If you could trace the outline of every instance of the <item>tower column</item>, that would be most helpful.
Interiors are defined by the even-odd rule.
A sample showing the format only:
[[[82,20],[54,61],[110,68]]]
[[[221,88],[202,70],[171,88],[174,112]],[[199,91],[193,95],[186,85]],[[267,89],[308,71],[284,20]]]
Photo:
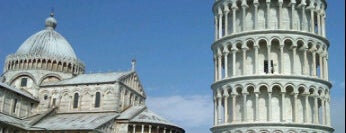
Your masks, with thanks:
[[[236,47],[234,50],[232,47],[232,76],[236,76],[236,51],[237,53]]]
[[[311,33],[315,33],[315,25],[314,20],[315,22],[314,17],[314,12],[315,8],[313,4],[309,4],[311,5],[307,8],[310,9],[310,31]],[[311,3],[314,3],[314,1],[311,1]],[[318,30],[321,30],[319,28],[318,26]]]
[[[222,56],[221,52],[218,52],[218,80],[222,80]]]
[[[213,100],[214,106],[214,124],[213,122],[214,126],[217,125],[217,115],[218,117],[217,110],[217,99],[215,95]]]
[[[217,56],[215,55],[213,59],[214,63],[214,82],[216,82],[218,77],[217,73],[219,72],[217,72],[218,70],[217,66],[218,68],[217,61]]]
[[[232,110],[233,108],[232,115],[232,121],[233,123],[236,122],[236,116],[237,114],[235,110],[234,110],[236,106],[236,98],[237,94],[233,93],[232,92],[231,98],[232,96]]]
[[[330,113],[330,99],[328,99],[330,98],[326,99],[326,116],[327,126],[331,126],[331,122]]]
[[[142,124],[141,129],[141,133],[144,133],[144,124]]]
[[[316,51],[314,51],[316,50],[312,51],[312,76],[315,77],[316,77],[317,73],[316,75],[316,66],[317,68],[316,63]]]
[[[217,93],[217,114],[218,112],[217,121],[217,125],[221,124],[222,122],[222,114],[221,109],[222,105],[221,102],[222,104],[222,99],[220,90],[218,90]]]
[[[268,121],[272,121],[272,106],[271,101],[272,97],[271,99],[272,93],[270,92],[268,92],[268,113],[267,111],[268,115]]]
[[[152,127],[152,125],[149,125],[149,130],[148,128],[149,131],[147,132],[151,133]]]
[[[278,20],[279,26],[278,24],[278,29],[282,29],[282,10],[283,0],[279,0],[279,9]]]
[[[307,24],[307,20],[305,11],[306,9],[305,8],[306,4],[305,1],[307,0],[302,0],[300,4],[301,8],[302,18],[301,24],[302,23],[301,25],[302,29],[300,30],[304,31],[308,30],[306,28],[308,27],[306,26]]]
[[[249,49],[247,47],[243,47],[242,49],[243,53],[243,58],[242,56],[243,60],[242,58],[243,62],[243,65],[242,63],[243,69],[242,67],[243,71],[242,74],[245,75],[246,75],[247,70],[246,67],[246,51]]]
[[[311,116],[308,111],[309,101],[308,102],[309,94],[310,93],[303,93],[304,99],[305,100],[304,103],[304,113],[303,111],[304,115],[304,122],[306,123],[310,122],[307,120],[309,120],[309,116]]]
[[[134,132],[132,133],[136,133],[136,125],[131,126],[133,127],[132,131]]]
[[[274,66],[271,66],[271,47],[269,44],[267,47],[267,52],[268,66],[267,64],[268,69],[267,67],[268,73],[270,73],[272,72],[271,68]],[[271,42],[270,41],[270,43],[271,43]]]
[[[255,26],[254,29],[257,30],[258,28],[258,4],[259,6],[258,0],[254,0],[253,4],[254,6],[254,21],[255,25],[253,26]]]
[[[325,51],[324,64],[325,78],[325,80],[329,80],[329,78],[328,73],[329,75],[328,70],[328,56],[327,51]]]
[[[293,98],[294,106],[293,113],[293,117],[295,124],[297,121],[297,112],[298,114],[297,105],[298,105],[297,100],[298,93],[294,93],[294,100]]]
[[[221,8],[218,9],[219,21],[218,30],[219,28],[218,32],[219,30],[219,38],[222,38],[223,36],[223,29],[222,31],[223,24],[222,26],[223,20],[223,14]]]
[[[326,33],[325,24],[325,19],[326,15],[324,9],[322,9],[322,16],[321,14],[322,18],[321,21],[322,19],[322,28],[321,29],[323,38],[324,37],[326,37]]]
[[[296,45],[293,45],[292,48],[292,63],[293,61],[292,65],[293,63],[292,68],[292,74],[295,75],[296,73],[296,71],[294,67],[295,67],[296,63]]]
[[[322,35],[321,29],[322,31],[321,24],[321,15],[319,11],[317,11],[317,25],[318,31],[318,35]]]
[[[236,3],[234,1],[232,4],[232,20],[233,28],[232,26],[233,32],[233,34],[236,33],[236,11],[238,8]]]
[[[323,53],[321,48],[320,47],[319,54],[319,59],[320,73],[320,78],[323,79],[324,79],[324,75],[323,70],[324,70],[323,63]]]
[[[228,72],[229,74],[228,69],[228,57],[229,53],[228,48],[226,45],[224,48],[223,54],[224,52],[224,72],[225,78],[228,78],[229,77]]]
[[[280,64],[280,74],[284,74],[284,51],[283,53],[284,49],[284,44],[280,44],[280,61],[281,59]],[[281,41],[280,43],[282,43]]]
[[[228,89],[226,89],[228,88],[224,89],[224,95],[223,93],[224,99],[224,123],[228,123],[229,122],[228,117],[229,119],[228,112],[229,112],[228,109],[229,111],[228,106],[228,97],[229,99]]]
[[[246,0],[242,0],[242,5],[241,3],[242,11],[242,25],[241,28],[242,26],[242,31],[246,31],[246,10],[248,6],[246,2]]]
[[[269,29],[270,29],[270,16],[269,18],[270,14],[270,0],[266,0],[266,8],[267,6],[266,11],[267,15],[266,16],[266,28]]]
[[[215,36],[215,40],[218,40],[219,36],[218,38],[218,18],[216,14],[214,18],[214,22],[215,28],[214,26],[215,30],[215,34],[214,32]]]
[[[245,122],[249,121],[247,119],[247,109],[246,102],[246,98],[248,94],[249,93],[242,93],[243,99],[243,120],[241,121]]]
[[[281,92],[281,106],[282,104],[281,111],[281,121],[284,122],[285,120],[285,108],[286,110],[285,103],[285,98],[286,92]]]
[[[230,12],[229,8],[227,4],[225,4],[224,7],[225,21],[225,35],[228,35],[228,28],[229,30],[228,22],[229,12]]]
[[[259,101],[258,103],[259,97],[259,93],[257,92],[255,92],[255,120],[256,122],[259,121]]]
[[[258,52],[259,46],[257,45],[254,46],[255,51],[255,55],[254,53],[255,59],[255,74],[258,75],[259,69],[259,64],[258,59],[259,61],[258,56]]]
[[[314,97],[314,101],[313,116],[314,116],[313,123],[315,124],[319,124],[318,115],[319,115],[318,112],[318,97],[316,93],[313,97]]]
[[[308,75],[309,70],[308,66],[309,67],[307,55],[307,51],[308,49],[304,47],[303,49],[304,61],[303,75]]]
[[[325,113],[326,115],[325,110],[326,110],[325,107],[325,98],[324,97],[320,97],[321,103],[321,110],[322,112],[321,113],[322,117],[321,115],[322,119],[322,123],[320,124],[326,125],[326,117]]]

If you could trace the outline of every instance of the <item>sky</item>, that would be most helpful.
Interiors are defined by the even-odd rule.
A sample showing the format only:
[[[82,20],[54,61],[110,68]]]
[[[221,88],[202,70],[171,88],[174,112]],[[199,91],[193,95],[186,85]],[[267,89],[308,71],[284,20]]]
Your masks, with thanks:
[[[136,69],[147,96],[147,104],[149,109],[182,127],[188,133],[209,133],[213,120],[213,107],[211,85],[213,81],[213,64],[211,47],[214,37],[213,15],[211,10],[214,0],[92,0],[30,0],[0,0],[0,67],[4,64],[5,58],[8,54],[15,53],[18,48],[28,37],[44,28],[44,22],[53,7],[58,24],[56,30],[66,38],[74,49],[76,54],[86,65],[86,73],[118,71],[126,71],[131,69],[131,61],[134,57],[137,61]],[[333,85],[331,92],[331,105],[332,125],[335,129],[335,133],[345,133],[345,36],[345,0],[328,0],[327,15],[327,37],[330,41],[329,54],[329,78]]]

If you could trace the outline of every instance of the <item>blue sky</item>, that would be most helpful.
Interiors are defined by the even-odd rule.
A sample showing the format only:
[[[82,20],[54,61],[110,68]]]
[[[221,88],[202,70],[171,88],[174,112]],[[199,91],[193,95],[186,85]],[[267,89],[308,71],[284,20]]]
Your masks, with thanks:
[[[100,1],[82,0],[63,0],[55,1],[39,0],[31,1],[9,0],[0,0],[0,65],[1,67],[7,54],[14,53],[17,49],[28,37],[44,28],[44,21],[49,15],[51,9],[53,6],[58,24],[56,30],[69,41],[78,57],[86,64],[87,73],[130,70],[132,58],[136,58],[137,62],[136,68],[148,97],[147,102],[150,109],[184,128],[187,133],[210,133],[209,129],[212,124],[212,93],[210,87],[213,80],[213,71],[212,52],[210,47],[214,37],[213,15],[211,9],[214,0],[172,0],[168,1],[160,0],[104,0]],[[330,80],[333,84],[332,93],[332,121],[337,133],[345,132],[345,104],[345,29],[345,0],[328,1],[327,16],[327,36],[330,42],[329,55]]]

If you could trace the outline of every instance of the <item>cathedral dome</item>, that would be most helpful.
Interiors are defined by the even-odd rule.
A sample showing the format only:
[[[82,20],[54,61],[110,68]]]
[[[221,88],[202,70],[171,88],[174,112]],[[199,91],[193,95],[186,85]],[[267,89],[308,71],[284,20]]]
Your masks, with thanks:
[[[43,30],[35,34],[30,37],[20,46],[15,54],[20,56],[23,55],[29,56],[50,57],[60,58],[71,59],[77,59],[77,58],[73,49],[67,40],[60,34],[54,30],[57,24],[57,22],[53,16],[53,14],[51,14],[51,16],[46,19],[45,24],[46,28]]]

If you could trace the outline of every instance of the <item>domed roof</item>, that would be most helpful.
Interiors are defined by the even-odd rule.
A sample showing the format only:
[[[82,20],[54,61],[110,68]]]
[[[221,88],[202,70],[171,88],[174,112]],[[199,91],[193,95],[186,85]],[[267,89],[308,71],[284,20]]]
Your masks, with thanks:
[[[50,17],[47,18],[45,22],[46,27],[44,30],[40,31],[37,33],[28,38],[18,49],[15,54],[16,55],[27,55],[45,57],[65,58],[70,59],[77,59],[77,58],[73,49],[67,40],[60,34],[54,30],[57,24],[57,22],[53,16],[55,15],[51,14]]]

